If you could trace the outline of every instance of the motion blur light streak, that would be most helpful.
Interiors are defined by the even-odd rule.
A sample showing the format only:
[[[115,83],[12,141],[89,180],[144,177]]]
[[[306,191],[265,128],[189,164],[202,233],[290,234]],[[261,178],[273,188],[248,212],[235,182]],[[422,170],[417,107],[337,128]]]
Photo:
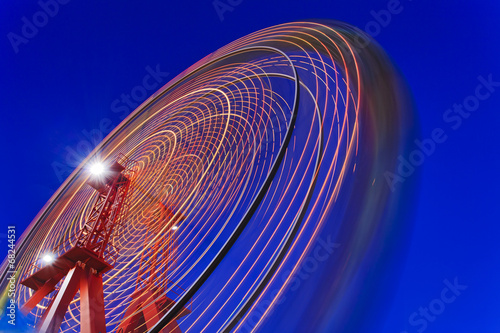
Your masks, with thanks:
[[[366,278],[386,266],[381,254],[398,245],[394,238],[404,228],[399,205],[403,188],[393,194],[384,179],[384,172],[396,169],[398,156],[408,150],[408,138],[413,125],[413,115],[403,83],[383,52],[374,42],[359,47],[356,40],[369,38],[359,30],[341,22],[294,22],[267,28],[237,40],[207,56],[180,74],[143,103],[110,134],[66,181],[34,220],[19,242],[17,269],[23,277],[34,273],[33,261],[52,249],[67,250],[75,245],[73,237],[85,224],[98,194],[85,183],[93,176],[84,171],[87,164],[97,159],[107,162],[121,154],[137,162],[137,171],[127,200],[130,204],[127,218],[114,233],[110,245],[118,250],[113,269],[103,274],[103,285],[107,331],[125,331],[134,324],[139,331],[160,332],[163,327],[189,332],[249,331],[288,332],[296,331],[327,332],[340,331],[362,320],[355,313],[371,290]],[[314,272],[294,294],[287,294],[294,275],[306,261],[320,236],[342,245],[323,262],[315,261]],[[80,297],[77,293],[59,329],[63,332],[79,331],[80,327]],[[28,314],[33,325],[39,322],[54,296],[53,291]],[[21,307],[34,293],[29,287],[18,284],[17,304]],[[92,164],[90,172],[101,175],[106,170],[101,164]]]

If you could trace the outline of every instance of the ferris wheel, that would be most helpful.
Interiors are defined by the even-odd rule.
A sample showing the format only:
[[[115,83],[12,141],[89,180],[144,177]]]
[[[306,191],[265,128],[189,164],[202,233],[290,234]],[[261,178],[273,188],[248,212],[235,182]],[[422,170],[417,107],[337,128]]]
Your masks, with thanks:
[[[368,252],[381,248],[381,234],[394,227],[389,222],[397,197],[384,179],[384,172],[396,170],[397,157],[404,149],[412,114],[400,79],[379,47],[356,28],[339,22],[294,22],[271,27],[251,34],[222,47],[188,68],[151,96],[108,135],[62,185],[29,226],[17,244],[17,292],[14,299],[34,330],[44,332],[218,332],[263,330],[274,315],[292,324],[302,319],[289,317],[280,305],[296,296],[287,294],[298,281],[304,285],[314,280],[296,278],[302,268],[320,272],[314,279],[322,286],[328,306],[338,310],[346,299],[352,297],[347,286],[358,282]],[[311,294],[302,305],[294,303],[295,314],[316,309]],[[3,273],[2,290],[7,287]]]

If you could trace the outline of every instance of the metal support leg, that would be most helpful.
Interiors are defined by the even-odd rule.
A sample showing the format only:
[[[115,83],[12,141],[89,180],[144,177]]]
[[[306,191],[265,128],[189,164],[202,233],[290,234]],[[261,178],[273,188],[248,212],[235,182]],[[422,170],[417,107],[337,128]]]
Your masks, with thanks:
[[[57,333],[66,313],[66,311],[70,303],[73,299],[79,287],[81,276],[84,275],[84,271],[80,266],[76,266],[70,270],[63,283],[53,302],[48,310],[47,314],[40,327],[40,333]]]
[[[44,298],[46,296],[53,291],[58,282],[62,279],[63,275],[59,275],[49,280],[32,295],[24,305],[20,309],[22,313],[26,315],[34,309],[36,305],[40,303]]]
[[[106,331],[104,300],[103,291],[102,276],[93,274],[90,269],[86,269],[84,274],[81,275],[80,292],[80,304],[81,308],[80,317],[80,332],[85,333],[105,333]]]

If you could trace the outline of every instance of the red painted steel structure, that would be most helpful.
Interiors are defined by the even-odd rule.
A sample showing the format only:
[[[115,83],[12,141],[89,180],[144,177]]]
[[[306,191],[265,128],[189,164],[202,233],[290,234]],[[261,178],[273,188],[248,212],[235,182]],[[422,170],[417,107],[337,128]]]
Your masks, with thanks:
[[[98,195],[84,226],[76,236],[76,243],[71,249],[63,253],[49,265],[39,269],[20,282],[35,291],[21,309],[25,313],[30,312],[42,299],[55,290],[56,285],[65,277],[59,289],[37,325],[39,332],[57,332],[63,320],[69,305],[79,289],[80,292],[80,326],[81,332],[90,333],[102,333],[106,332],[102,278],[102,274],[112,269],[118,254],[118,249],[114,246],[112,241],[114,233],[126,220],[129,204],[127,199],[131,190],[131,184],[136,172],[136,162],[120,154],[116,160],[101,177],[92,177],[86,182],[97,191]],[[53,250],[57,254],[59,247]]]
[[[175,227],[186,217],[179,214],[174,218],[174,212],[161,203],[158,203],[159,207],[149,220],[146,237],[145,244],[153,243],[142,254],[134,292],[131,296],[132,300],[125,313],[124,319],[116,331],[120,333],[142,333],[152,328],[176,302],[167,296],[167,292],[172,292],[180,296],[185,290],[168,279],[169,273],[175,268],[176,262],[177,242],[175,238]],[[182,333],[177,323],[175,319],[162,329],[162,333]],[[184,307],[176,318],[177,319],[191,313],[191,309]],[[160,229],[165,227],[167,231],[162,234]]]

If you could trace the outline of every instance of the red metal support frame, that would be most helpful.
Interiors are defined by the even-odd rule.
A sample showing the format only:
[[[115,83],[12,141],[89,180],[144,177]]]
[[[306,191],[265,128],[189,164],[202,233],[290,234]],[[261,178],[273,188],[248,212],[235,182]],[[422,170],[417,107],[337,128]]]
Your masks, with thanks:
[[[139,265],[134,292],[131,296],[131,301],[117,330],[118,333],[143,333],[152,328],[176,302],[167,296],[169,286],[175,294],[174,288],[181,288],[168,279],[168,274],[175,268],[177,244],[172,227],[178,225],[186,216],[180,215],[174,220],[175,213],[160,202],[156,213],[147,222],[147,230],[145,243],[149,244],[158,234],[162,228],[166,227],[167,231],[163,233],[161,237],[157,237],[153,244],[143,251]],[[162,333],[182,333],[176,321],[175,319],[162,329]],[[176,320],[192,312],[190,308],[183,308]]]
[[[57,332],[64,318],[67,308],[77,292],[82,274],[84,274],[84,270],[78,265],[77,265],[71,269],[63,282],[59,291],[44,315],[44,320],[40,323],[39,332],[44,333],[48,333]]]
[[[86,269],[85,274],[81,276],[80,285],[80,316],[81,320],[80,329],[80,333],[97,333],[106,332],[104,300],[102,278],[102,274],[97,274],[94,269]]]
[[[80,290],[80,304],[81,308],[80,317],[80,331],[87,333],[106,333],[102,274],[112,269],[117,256],[117,251],[112,242],[116,228],[121,226],[127,215],[129,205],[127,201],[132,182],[136,172],[136,162],[120,154],[117,159],[102,178],[89,178],[88,184],[95,188],[98,194],[84,226],[76,236],[76,245],[58,256],[53,263],[39,269],[21,281],[20,283],[36,291],[21,309],[24,313],[29,312],[41,301],[54,290],[57,284],[64,278],[59,290],[54,297],[47,308],[37,326],[41,332],[54,333],[58,331],[67,311],[70,302],[74,299],[76,292]]]

